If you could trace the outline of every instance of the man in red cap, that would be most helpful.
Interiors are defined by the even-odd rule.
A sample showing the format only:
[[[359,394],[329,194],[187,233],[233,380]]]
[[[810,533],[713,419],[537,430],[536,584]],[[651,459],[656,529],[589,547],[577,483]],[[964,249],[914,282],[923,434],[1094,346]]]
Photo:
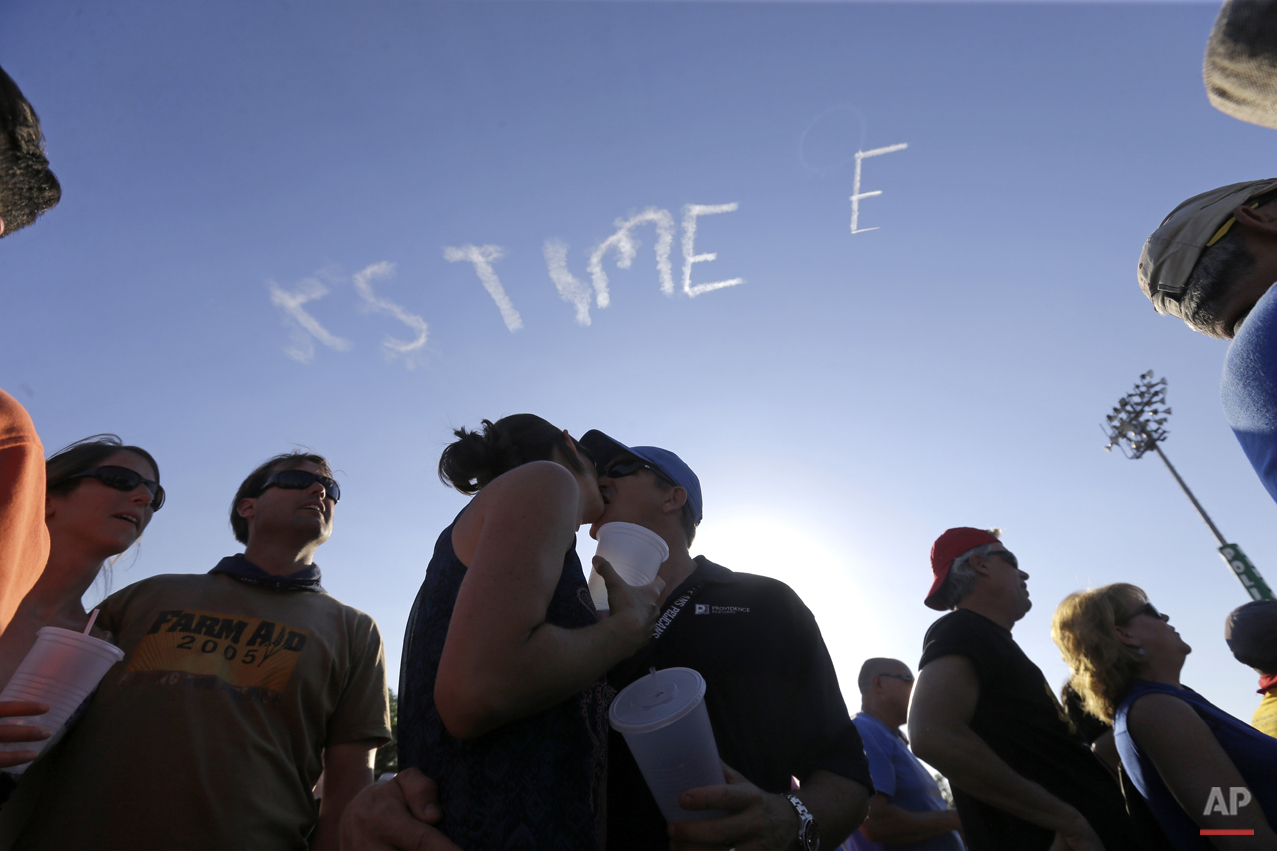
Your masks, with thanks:
[[[948,530],[936,540],[931,555],[934,581],[924,603],[933,610],[952,610],[928,629],[909,716],[909,730],[915,754],[941,771],[952,783],[966,841],[971,851],[1060,851],[1064,849],[1124,851],[1144,848],[1147,844],[1128,818],[1118,784],[1083,741],[1057,701],[1049,684],[1012,638],[1011,629],[1031,608],[1025,574],[994,531],[963,527]]]

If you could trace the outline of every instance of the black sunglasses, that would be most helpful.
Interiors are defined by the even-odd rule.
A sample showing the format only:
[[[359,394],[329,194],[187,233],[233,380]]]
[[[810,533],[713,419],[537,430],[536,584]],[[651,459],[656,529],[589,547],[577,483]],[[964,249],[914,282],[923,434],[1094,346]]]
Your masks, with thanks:
[[[277,472],[271,475],[262,485],[258,495],[273,486],[288,489],[304,489],[310,487],[313,483],[318,482],[324,487],[326,498],[330,499],[335,503],[340,500],[340,488],[334,479],[324,475],[303,470],[292,469]]]
[[[915,678],[911,675],[903,675],[887,673],[878,674],[879,677],[898,679],[908,683],[913,683]]]
[[[1018,570],[1018,561],[1012,552],[1005,550],[989,552],[988,557],[997,556],[1014,568]]]
[[[1147,602],[1136,609],[1120,621],[1117,621],[1118,625],[1124,625],[1128,623],[1136,617],[1142,614],[1147,614],[1158,620],[1162,620],[1163,616],[1151,602]]]
[[[72,475],[61,481],[87,477],[94,478],[110,488],[126,492],[132,491],[140,485],[144,485],[153,498],[149,504],[153,511],[158,511],[165,502],[165,491],[158,482],[145,478],[135,471],[126,467],[107,465],[92,468],[80,473]]]
[[[602,471],[602,475],[611,478],[620,478],[634,474],[641,470],[647,470],[663,480],[667,479],[660,470],[651,464],[640,459],[635,458],[614,462]]]

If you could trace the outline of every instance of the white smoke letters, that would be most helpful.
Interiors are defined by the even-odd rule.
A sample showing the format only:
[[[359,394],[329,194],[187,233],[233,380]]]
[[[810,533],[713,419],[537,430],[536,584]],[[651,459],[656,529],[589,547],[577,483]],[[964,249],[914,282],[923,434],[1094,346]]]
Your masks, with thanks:
[[[851,197],[851,218],[850,231],[854,234],[877,230],[877,226],[870,228],[858,228],[859,208],[860,199],[874,197],[882,194],[882,190],[877,190],[865,193],[861,193],[862,161],[865,159],[907,149],[907,143],[899,143],[865,152],[858,151],[855,155],[855,165],[853,187],[853,193]]]
[[[348,351],[351,347],[350,341],[331,334],[319,321],[302,307],[305,303],[319,299],[328,294],[329,288],[316,278],[307,278],[300,282],[295,292],[286,291],[273,281],[268,282],[271,302],[279,308],[291,330],[290,343],[284,350],[286,355],[300,363],[306,364],[312,361],[315,353],[314,340],[338,351]]]
[[[395,303],[377,296],[372,289],[371,283],[372,279],[391,277],[394,272],[394,264],[384,261],[368,266],[353,277],[353,284],[356,291],[364,302],[364,311],[385,313],[400,321],[418,334],[415,340],[405,341],[386,335],[383,340],[383,351],[389,361],[400,357],[411,370],[415,364],[413,353],[424,348],[428,338],[428,326],[420,316],[409,313]]]
[[[698,217],[737,211],[738,203],[717,205],[699,205],[689,204],[684,207],[683,225],[684,229],[683,242],[684,265],[683,270],[683,290],[691,298],[707,292],[744,283],[743,278],[737,278],[693,286],[690,281],[693,263],[711,262],[717,259],[717,252],[695,254],[694,243]]]
[[[617,268],[629,269],[637,253],[638,244],[631,236],[632,229],[640,224],[653,223],[656,228],[656,241],[655,250],[658,273],[663,294],[673,296],[674,290],[670,260],[670,253],[673,239],[674,225],[673,217],[668,210],[649,207],[643,211],[627,220],[618,218],[613,225],[619,230],[595,247],[590,256],[588,268],[596,293],[597,303],[600,308],[607,307],[610,302],[607,276],[603,269],[603,258],[608,250],[615,249],[618,255]]]
[[[541,249],[548,274],[560,298],[573,307],[577,325],[588,326],[592,324],[591,308],[605,309],[611,304],[610,281],[604,264],[609,252],[614,254],[617,269],[630,269],[641,245],[634,232],[649,225],[654,229],[654,249],[657,277],[661,293],[672,298],[676,295],[671,258],[676,222],[670,210],[650,206],[632,215],[614,220],[614,232],[586,251],[588,283],[574,275],[568,264],[569,244],[557,238],[546,239]],[[352,342],[329,331],[305,306],[328,295],[337,276],[322,273],[303,279],[290,290],[268,280],[269,297],[291,334],[284,351],[289,358],[306,365],[314,359],[317,343],[341,353],[353,349]],[[396,266],[386,260],[368,265],[350,278],[363,312],[383,314],[403,324],[414,334],[410,340],[385,335],[380,346],[387,360],[401,360],[410,369],[416,366],[430,336],[426,320],[374,292],[373,281],[391,278]],[[682,209],[682,293],[689,298],[746,283],[742,277],[693,284],[694,266],[718,260],[718,251],[696,252],[698,220],[738,211],[738,202],[718,204],[685,204]],[[493,267],[506,256],[506,248],[492,244],[467,244],[442,247],[444,261],[451,263],[469,263],[496,307],[506,328],[512,333],[523,327],[523,320]],[[852,235],[877,230],[879,226],[860,228],[860,201],[883,194],[881,190],[861,192],[863,160],[907,149],[906,142],[856,153],[850,227]]]
[[[495,302],[509,331],[514,332],[523,326],[522,319],[505,291],[491,264],[504,257],[504,249],[495,245],[476,246],[467,244],[459,247],[444,247],[444,257],[449,262],[473,262],[478,277]]]

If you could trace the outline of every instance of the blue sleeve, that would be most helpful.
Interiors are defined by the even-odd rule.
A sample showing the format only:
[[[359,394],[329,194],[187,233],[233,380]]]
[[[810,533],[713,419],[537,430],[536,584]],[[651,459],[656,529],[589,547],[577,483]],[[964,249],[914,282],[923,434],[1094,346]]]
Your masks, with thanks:
[[[1273,499],[1277,501],[1277,286],[1273,286],[1257,303],[1229,349],[1225,361],[1221,384],[1221,400],[1226,417],[1248,459]]]
[[[890,796],[895,796],[897,787],[897,779],[892,757],[891,742],[885,740],[881,729],[869,722],[864,722],[857,716],[853,721],[861,737],[875,791]]]

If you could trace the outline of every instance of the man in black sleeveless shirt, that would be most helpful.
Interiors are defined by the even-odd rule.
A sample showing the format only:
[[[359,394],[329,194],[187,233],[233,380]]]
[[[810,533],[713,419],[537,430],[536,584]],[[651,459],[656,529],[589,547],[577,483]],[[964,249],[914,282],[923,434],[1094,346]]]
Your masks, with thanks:
[[[946,531],[935,543],[931,554],[935,581],[925,603],[933,609],[953,609],[928,629],[909,718],[914,753],[941,771],[952,784],[966,842],[971,851],[1122,851],[1146,848],[1146,841],[1127,816],[1118,783],[1084,742],[1058,702],[1049,684],[1012,638],[1011,627],[1030,610],[1027,575],[994,533],[965,527]]]
[[[681,802],[687,809],[726,809],[731,816],[667,825],[622,737],[613,730],[609,744],[608,851],[624,851],[690,847],[814,848],[833,848],[862,821],[873,786],[861,740],[845,706],[831,660],[813,616],[789,587],[774,579],[732,571],[689,553],[702,508],[699,479],[676,454],[656,447],[626,447],[598,431],[587,432],[579,442],[597,458],[606,509],[594,526],[619,521],[639,524],[663,537],[671,554],[659,571],[667,588],[652,643],[609,673],[609,684],[619,691],[652,668],[687,667],[698,671],[706,682],[705,702],[722,760],[731,768],[726,785],[687,792]],[[791,796],[791,776],[799,778],[802,788]]]

